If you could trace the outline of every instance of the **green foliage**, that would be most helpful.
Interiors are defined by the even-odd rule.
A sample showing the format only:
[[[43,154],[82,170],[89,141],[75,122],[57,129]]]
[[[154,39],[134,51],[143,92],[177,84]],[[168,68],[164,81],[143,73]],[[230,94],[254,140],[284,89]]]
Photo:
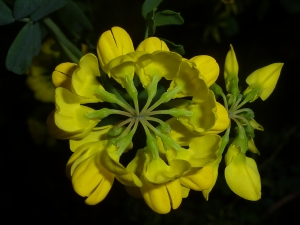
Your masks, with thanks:
[[[184,21],[180,14],[170,10],[165,10],[160,12],[156,12],[159,5],[162,1],[163,0],[146,0],[142,6],[142,14],[144,18],[146,21],[146,31],[145,38],[147,38],[149,34],[150,35],[154,35],[156,30],[156,26],[175,25],[180,25],[184,23]]]
[[[28,22],[21,30],[18,34],[10,48],[7,55],[6,61],[6,65],[7,69],[17,74],[24,74],[30,65],[32,58],[38,54],[40,49],[41,41],[41,34],[40,27],[39,23]]]
[[[180,25],[184,23],[184,21],[182,17],[181,18],[180,13],[177,13],[170,10],[166,10],[164,11],[158,12],[154,14],[153,19],[156,26],[173,25]]]
[[[142,6],[142,14],[145,20],[146,19],[147,19],[149,13],[156,10],[156,9],[162,1],[163,0],[146,0]]]
[[[62,7],[66,4],[67,0],[50,0],[52,1],[44,0],[33,0],[27,1],[21,0],[17,0],[14,5],[14,9],[13,12],[14,16],[16,19],[20,19],[30,15],[30,19],[33,21],[37,21]]]
[[[13,15],[12,17],[12,12],[2,0],[0,0],[0,26],[3,25],[5,25],[13,22],[14,20]]]
[[[166,43],[170,50],[177,53],[181,55],[184,55],[185,53],[184,47],[182,45],[178,45],[168,40],[160,38],[162,40]]]

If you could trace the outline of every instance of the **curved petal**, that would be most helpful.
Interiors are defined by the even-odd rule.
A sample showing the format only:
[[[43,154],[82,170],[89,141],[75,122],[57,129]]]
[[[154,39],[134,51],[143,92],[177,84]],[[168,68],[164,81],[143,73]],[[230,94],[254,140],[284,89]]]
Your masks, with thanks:
[[[141,188],[141,192],[146,203],[152,210],[160,214],[165,214],[171,211],[171,206],[174,210],[175,209],[179,207],[181,203],[182,199],[182,192],[180,183],[178,179],[162,184],[152,184],[149,182],[143,182],[143,186]]]
[[[113,77],[113,79],[117,81],[123,88],[127,85],[126,78],[126,76],[129,76],[131,79],[132,80],[134,76],[135,69],[135,65],[133,59],[130,57],[126,55],[122,56],[120,56],[110,61],[109,65],[108,66],[108,73],[109,77]]]
[[[165,42],[156,37],[149,37],[141,42],[139,46],[137,47],[136,51],[142,51],[150,53],[152,53],[159,50],[168,51],[169,51],[169,49],[165,43]]]
[[[172,81],[168,90],[172,90],[174,88],[178,86],[182,89],[176,94],[174,98],[178,98],[187,97],[191,96],[195,102],[200,102],[206,99],[208,94],[208,88],[206,83],[202,76],[201,76],[199,71],[195,66],[195,64],[186,60],[181,62],[179,70],[177,74],[177,77]]]
[[[217,107],[216,116],[217,118],[213,127],[208,131],[206,132],[211,133],[217,134],[222,132],[226,129],[227,129],[230,124],[230,119],[228,115],[228,113],[224,106],[218,102],[216,102],[216,109]]]
[[[255,162],[253,159],[246,157],[244,153],[241,152],[235,156],[232,160],[230,164],[226,166],[225,171],[225,178],[228,185],[233,192],[243,198],[253,201],[259,200],[261,197],[261,187],[260,176]]]
[[[221,138],[217,135],[206,135],[193,139],[189,145],[189,149],[183,149],[183,148],[179,151],[175,151],[169,150],[167,151],[167,155],[168,161],[171,161],[175,159],[179,159],[187,161],[191,166],[192,167],[203,167],[211,163],[217,159],[217,155],[221,142]]]
[[[80,130],[76,132],[76,131],[71,132],[67,132],[59,128],[55,123],[54,116],[55,118],[55,110],[49,114],[49,115],[46,122],[47,126],[47,129],[50,135],[56,138],[61,139],[79,139],[83,137],[84,137],[85,133],[81,132]]]
[[[282,63],[274,63],[267,66],[261,68],[257,70],[252,73],[247,77],[246,81],[249,86],[245,91],[244,94],[249,92],[253,88],[257,87],[259,88],[259,92],[257,96],[251,101],[253,101],[260,96],[260,97],[263,101],[267,99],[271,94],[275,88],[281,72],[281,70],[284,64]]]
[[[97,77],[100,77],[100,73],[98,63],[96,56],[90,53],[84,56],[80,59],[78,67],[74,72],[72,79],[72,85],[74,92],[75,93],[79,96],[85,99],[87,99],[83,101],[88,102],[96,102],[103,101],[102,99],[96,98],[95,93],[97,89],[104,89],[100,83],[98,82]]]
[[[142,185],[141,181],[140,180],[133,172],[129,171],[120,163],[119,162],[120,157],[117,153],[118,148],[116,146],[112,145],[108,146],[100,157],[101,163],[109,172],[113,173],[118,180],[123,184],[129,186],[134,186],[141,187]]]
[[[220,70],[219,66],[214,58],[211,57],[206,55],[198,55],[200,56],[196,56],[189,60],[195,63],[196,67],[200,72],[200,76],[201,74],[205,79],[207,86],[209,87],[217,80]]]
[[[202,190],[202,193],[205,199],[208,201],[209,195],[209,194],[213,188],[216,182],[218,175],[218,170],[220,162],[222,158],[222,155],[220,155],[212,164],[204,167],[203,169],[206,168],[212,168],[213,172],[213,182],[212,184],[208,189]]]
[[[166,122],[171,126],[171,132],[168,134],[170,138],[171,138],[177,143],[181,146],[188,146],[189,144],[194,138],[199,137],[199,135],[193,133],[189,130],[180,122],[175,118],[174,117],[170,119]]]
[[[123,29],[119,27],[113,27],[112,29],[105,32],[100,36],[97,47],[97,51],[101,67],[105,73],[108,73],[108,69],[107,66],[110,61],[115,58],[122,55],[126,55],[127,53],[134,52],[133,44],[131,39],[128,33]]]
[[[212,91],[209,91],[208,94],[207,98],[203,101],[198,103],[196,102],[192,103],[187,106],[181,108],[193,112],[193,115],[189,117],[181,117],[177,119],[191,132],[200,134],[205,132],[212,128],[215,124],[216,118],[216,113],[217,109],[215,100],[214,95]]]
[[[172,80],[176,75],[177,74],[182,57],[178,54],[173,52],[159,51],[157,51],[152,53],[152,62],[143,67],[139,67],[138,71],[137,69],[137,74],[140,80],[144,87],[148,86],[148,85],[152,80],[155,75],[158,75],[160,78],[163,77],[168,80]]]
[[[98,127],[94,128],[89,135],[81,139],[72,140],[71,138],[70,143],[70,148],[73,152],[78,148],[84,144],[92,142],[98,142],[102,141],[107,140],[107,132],[110,131],[108,130],[114,126],[110,125],[106,125],[108,126]]]
[[[167,182],[175,179],[176,178],[180,177],[185,173],[190,170],[190,165],[187,161],[175,159],[169,162],[169,166],[159,157],[155,159],[153,159],[147,164],[145,174],[144,172],[145,179],[152,183],[159,184]]]
[[[86,113],[94,111],[94,110],[88,107],[80,105],[80,98],[75,95],[71,92],[66,89],[60,87],[56,89],[56,111],[54,117],[54,121],[58,128],[68,133],[80,133],[82,134],[80,138],[87,136],[100,120],[90,120],[85,117]]]
[[[179,179],[181,184],[186,187],[196,191],[201,191],[209,188],[213,185],[214,177],[213,169],[210,167],[203,167],[205,168],[190,171],[184,176]]]
[[[112,186],[114,178],[113,174],[110,173],[101,166],[98,159],[99,155],[95,154],[81,162],[76,168],[72,176],[72,182],[74,190],[81,196],[87,196],[86,203],[93,205],[98,203],[104,199],[110,190]]]
[[[63,63],[58,65],[55,69],[52,74],[52,81],[55,87],[62,87],[69,90],[70,91],[72,91],[71,82],[72,77],[73,73],[76,69],[78,64],[66,62],[68,63]]]

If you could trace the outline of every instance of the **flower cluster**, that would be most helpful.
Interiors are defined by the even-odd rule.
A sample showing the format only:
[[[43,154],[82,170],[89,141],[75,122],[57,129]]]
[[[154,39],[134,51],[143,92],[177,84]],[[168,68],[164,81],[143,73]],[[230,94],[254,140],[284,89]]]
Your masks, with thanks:
[[[219,74],[219,66],[212,57],[204,55],[196,56],[189,60],[170,50],[163,41],[155,37],[146,38],[135,50],[130,37],[123,28],[115,27],[103,33],[99,39],[97,48],[98,58],[90,53],[83,56],[78,64],[66,63],[58,65],[52,75],[52,79],[55,86],[55,100],[56,108],[49,116],[47,122],[50,133],[57,138],[70,140],[70,149],[74,152],[67,164],[67,173],[71,180],[75,191],[81,196],[86,197],[85,203],[92,205],[99,203],[106,197],[116,179],[124,185],[128,193],[134,197],[142,197],[150,208],[159,213],[166,213],[179,207],[183,198],[187,197],[190,189],[202,192],[206,200],[216,181],[218,174],[218,167],[221,160],[223,151],[228,142],[231,119],[237,122],[240,128],[237,137],[243,136],[242,142],[238,137],[231,144],[225,158],[226,164],[225,176],[229,187],[237,194],[249,200],[256,200],[260,191],[260,180],[255,162],[244,155],[247,149],[256,149],[253,140],[248,138],[244,128],[250,124],[243,116],[239,103],[242,95],[236,90],[237,76],[232,70],[236,69],[238,63],[231,63],[236,59],[233,50],[229,52],[225,74],[229,94],[226,98],[220,88],[214,84]],[[249,96],[245,102],[267,95],[261,77],[257,80],[254,75],[248,77],[249,89],[245,91],[245,96]],[[135,157],[124,164],[124,155],[135,150]],[[216,95],[223,95],[225,107],[216,101]],[[226,130],[225,135],[221,138],[218,134]],[[253,193],[252,185],[257,186],[255,190],[259,193]],[[247,140],[246,147],[243,140]],[[255,121],[251,120],[252,127]]]

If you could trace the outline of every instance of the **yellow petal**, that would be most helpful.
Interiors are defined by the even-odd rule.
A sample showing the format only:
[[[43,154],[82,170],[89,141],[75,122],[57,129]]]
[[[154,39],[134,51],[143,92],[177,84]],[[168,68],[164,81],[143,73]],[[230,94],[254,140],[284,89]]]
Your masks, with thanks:
[[[248,142],[248,147],[249,151],[255,154],[256,154],[260,155],[260,153],[256,146],[255,145],[254,140],[253,139],[249,139]]]
[[[107,132],[110,131],[108,130],[114,126],[111,125],[106,125],[108,126],[98,127],[94,128],[91,133],[87,136],[81,139],[71,139],[70,142],[70,148],[73,152],[79,147],[84,144],[91,142],[97,142],[107,140]]]
[[[113,27],[112,29],[105,32],[100,36],[97,47],[97,51],[101,67],[102,68],[104,72],[108,73],[108,70],[107,66],[110,61],[115,58],[122,55],[126,55],[126,54],[134,51],[133,44],[131,39],[128,33],[123,29],[119,27]]]
[[[125,185],[130,186],[135,186],[140,187],[143,185],[142,184],[139,178],[132,172],[126,169],[119,161],[120,157],[117,153],[118,148],[116,146],[112,145],[108,146],[100,157],[101,163],[109,172],[113,173],[118,180],[120,182]]]
[[[221,138],[217,135],[203,135],[205,136],[198,137],[192,140],[190,144],[189,145],[189,149],[184,149],[183,147],[180,151],[174,150],[167,150],[166,154],[169,162],[175,159],[179,159],[187,161],[193,168],[196,167],[198,168],[203,167],[211,163],[217,159],[217,155],[221,142]]]
[[[155,51],[157,52],[152,53],[152,62],[143,67],[139,66],[137,70],[137,74],[140,80],[144,87],[148,86],[148,85],[152,80],[155,75],[159,76],[159,78],[163,77],[168,80],[173,80],[176,75],[177,74],[182,57],[178,54],[173,52],[159,51]]]
[[[167,121],[167,122],[171,127],[171,131],[169,134],[170,137],[177,143],[181,146],[188,146],[189,144],[194,138],[199,137],[199,135],[193,133],[189,130],[180,122],[175,118],[172,118]]]
[[[261,68],[257,70],[252,73],[247,77],[246,81],[249,86],[245,91],[244,94],[247,93],[252,89],[257,87],[259,88],[259,92],[257,96],[251,101],[254,101],[259,95],[262,100],[266,100],[271,94],[275,88],[281,72],[281,70],[284,64],[282,63],[274,63],[267,66]]]
[[[211,57],[206,55],[199,55],[201,56],[196,56],[189,60],[195,63],[196,67],[200,72],[200,75],[204,76],[206,82],[208,87],[210,87],[217,79],[220,71],[219,66],[214,58]]]
[[[61,139],[78,139],[82,138],[85,134],[80,131],[80,130],[76,132],[67,132],[57,127],[57,126],[55,123],[54,117],[55,115],[55,110],[49,114],[49,115],[46,122],[47,126],[47,129],[50,135],[56,138]]]
[[[126,55],[124,56],[120,56],[110,61],[109,65],[108,66],[108,73],[109,77],[113,77],[113,79],[117,81],[123,88],[127,85],[126,78],[126,76],[129,76],[131,80],[133,79],[135,70],[135,66],[134,62],[132,58]]]
[[[59,64],[55,69],[52,74],[52,80],[55,87],[62,87],[69,90],[70,91],[72,90],[71,85],[71,80],[73,73],[76,69],[77,68],[77,64],[73,63],[61,63],[63,64]]]
[[[150,37],[142,41],[136,50],[137,51],[142,51],[150,53],[152,53],[158,50],[169,51],[169,49],[165,43],[165,42],[156,37]]]
[[[244,153],[240,152],[239,154],[235,156],[230,164],[226,166],[225,173],[225,178],[228,185],[233,192],[243,198],[253,201],[259,200],[261,197],[261,187],[260,176],[255,162],[253,159],[246,157]]]
[[[174,98],[190,97],[194,97],[193,98],[192,100],[196,102],[200,102],[206,99],[208,94],[208,88],[206,83],[202,76],[200,74],[199,70],[196,68],[194,63],[187,61],[182,61],[176,78],[172,81],[168,90],[172,90],[174,88],[178,86],[181,87],[180,91],[176,94]]]
[[[209,91],[207,97],[204,101],[200,102],[196,102],[192,103],[187,106],[181,108],[193,112],[193,115],[189,117],[181,117],[177,119],[191,132],[200,134],[205,132],[211,129],[214,125],[216,121],[216,113],[217,109],[215,100],[214,95],[212,91]]]
[[[98,154],[96,154],[81,162],[76,168],[72,176],[72,183],[75,191],[80,195],[84,197],[87,196],[86,203],[92,205],[96,204],[103,200],[106,196],[111,188],[114,179],[113,175],[103,168],[99,163]]]
[[[183,160],[179,160],[175,159],[169,162],[169,166],[159,157],[155,159],[153,159],[148,163],[145,174],[145,179],[152,183],[159,184],[167,182],[175,179],[176,178],[180,177],[190,169],[190,164],[187,162]]]
[[[97,89],[103,89],[102,85],[98,82],[97,77],[100,77],[100,73],[98,63],[96,56],[90,53],[82,57],[80,60],[78,67],[74,72],[72,79],[72,85],[74,92],[75,93],[82,98],[88,99],[90,100],[85,100],[85,102],[96,102],[103,101],[99,98],[96,98],[95,93]]]
[[[184,185],[184,186],[196,191],[202,191],[202,190],[210,188],[213,184],[214,179],[214,175],[212,167],[203,167],[205,168],[190,171],[184,176],[179,179],[181,184]]]
[[[213,179],[214,177],[212,185],[207,189],[203,190],[202,193],[205,199],[208,201],[209,195],[209,194],[213,188],[216,182],[218,175],[218,170],[220,162],[222,158],[222,155],[220,155],[212,164],[204,167],[208,167],[212,168],[213,172]]]
[[[182,199],[182,191],[180,183],[177,179],[163,184],[153,184],[145,182],[143,182],[143,186],[141,188],[141,192],[145,201],[150,208],[156,212],[160,214],[165,214],[171,211],[171,206],[174,210],[175,209],[179,207],[181,203]]]
[[[82,138],[88,135],[91,131],[96,125],[100,120],[90,120],[85,117],[86,113],[94,111],[94,110],[88,107],[80,105],[80,98],[75,95],[71,92],[66,89],[60,87],[56,89],[56,111],[54,116],[54,120],[57,127],[62,130],[68,133],[78,133],[78,132],[82,133],[81,137],[77,138]]]
[[[230,120],[228,114],[228,113],[224,106],[218,102],[216,102],[217,112],[217,118],[213,127],[208,131],[206,132],[211,133],[217,134],[222,132],[226,129],[227,129],[230,124]]]
[[[153,184],[149,183],[147,184],[143,183],[143,185],[140,189],[143,197],[146,203],[151,209],[157,213],[162,214],[166,214],[170,212],[171,208],[171,203],[167,189],[165,185],[163,184]]]

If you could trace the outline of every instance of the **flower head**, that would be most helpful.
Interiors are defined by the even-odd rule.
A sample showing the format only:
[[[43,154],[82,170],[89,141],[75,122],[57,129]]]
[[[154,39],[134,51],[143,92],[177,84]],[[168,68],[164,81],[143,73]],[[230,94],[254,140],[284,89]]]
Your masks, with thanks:
[[[70,148],[74,152],[67,165],[67,172],[72,181],[75,190],[79,195],[88,197],[86,203],[95,204],[99,202],[107,195],[115,178],[120,182],[125,185],[128,192],[135,196],[142,196],[150,208],[159,213],[166,213],[179,207],[183,197],[187,196],[189,189],[201,191],[211,188],[215,181],[215,173],[211,165],[218,158],[217,154],[221,140],[216,134],[226,129],[228,114],[217,103],[212,92],[208,88],[217,78],[219,71],[218,65],[212,57],[206,56],[197,56],[189,60],[182,58],[179,54],[170,51],[164,42],[155,37],[147,38],[134,50],[132,42],[126,31],[119,27],[115,27],[103,33],[98,42],[97,51],[101,68],[106,74],[100,74],[97,57],[91,53],[82,57],[78,65],[69,63],[65,63],[58,66],[53,73],[53,81],[56,87],[56,109],[48,118],[48,128],[54,136],[64,139],[70,139]],[[122,155],[135,149],[135,134],[140,136],[139,142],[144,143],[144,148],[137,151],[136,157],[126,166],[120,162]],[[144,134],[136,134],[139,128],[144,129]],[[112,116],[117,119],[111,121]]]

